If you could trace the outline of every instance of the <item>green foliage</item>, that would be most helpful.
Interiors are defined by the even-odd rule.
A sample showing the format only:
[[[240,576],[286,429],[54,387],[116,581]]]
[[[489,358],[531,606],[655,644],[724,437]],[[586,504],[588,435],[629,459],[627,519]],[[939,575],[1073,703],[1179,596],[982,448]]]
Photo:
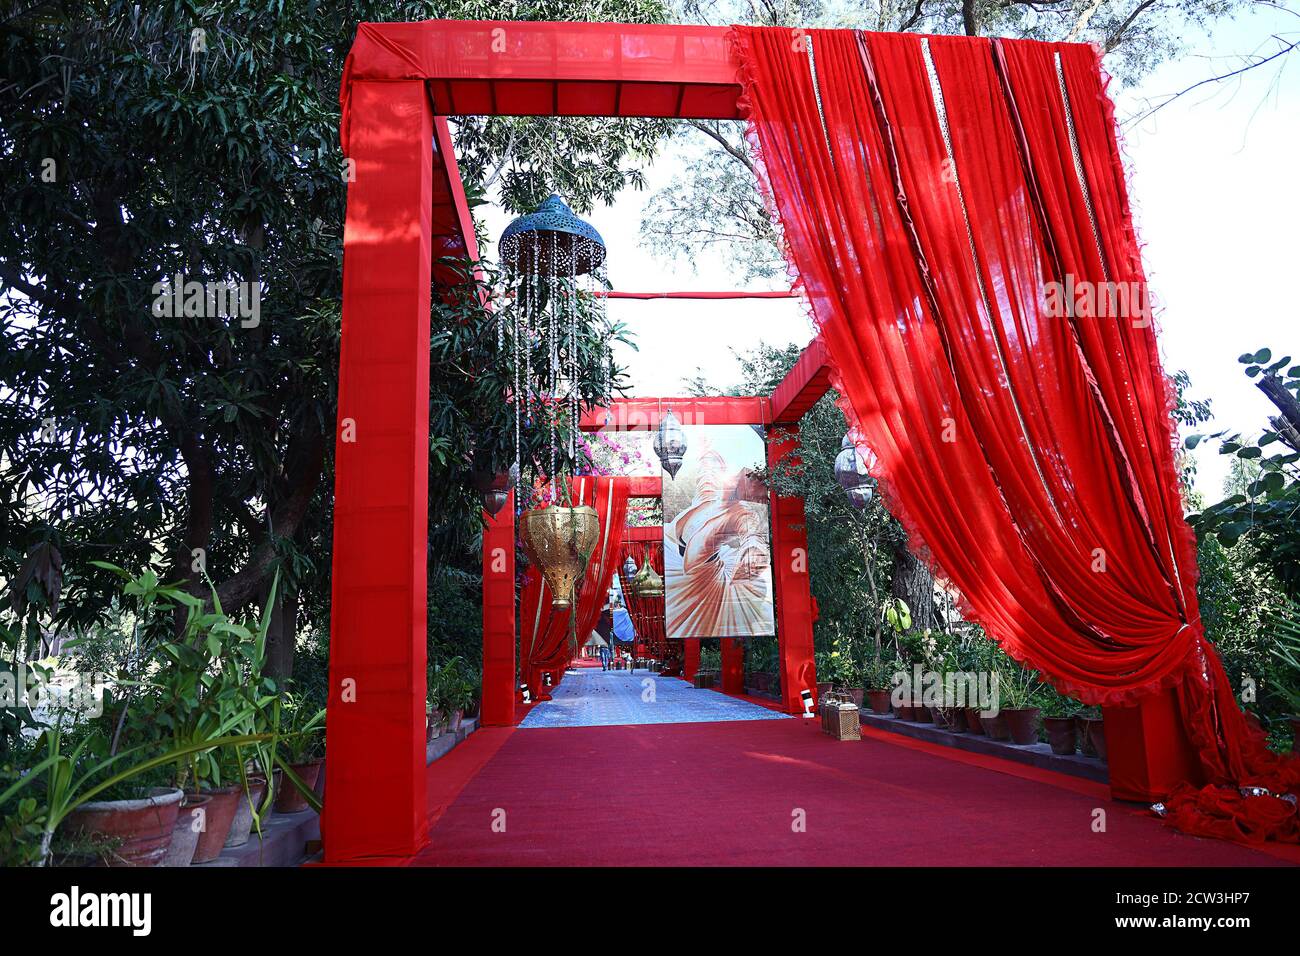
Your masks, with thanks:
[[[1269,678],[1269,689],[1288,710],[1291,716],[1300,716],[1300,604],[1294,601],[1287,601],[1282,611],[1273,617],[1272,623],[1277,635],[1270,650],[1267,671]]]
[[[1245,553],[1248,566],[1265,566],[1290,597],[1300,596],[1300,468],[1300,434],[1282,418],[1274,418],[1272,427],[1264,430],[1256,441],[1222,431],[1208,437],[1220,439],[1220,454],[1234,456],[1240,488],[1225,499],[1188,518],[1202,540],[1212,536],[1224,548],[1231,549],[1241,541],[1248,545]],[[1288,355],[1274,361],[1271,350],[1265,349],[1239,356],[1248,378],[1265,380],[1260,386],[1273,385],[1285,401],[1300,396],[1300,365],[1292,365]],[[1184,442],[1189,449],[1194,447],[1207,436],[1191,435]]]
[[[480,682],[479,677],[461,657],[455,657],[430,666],[427,681],[426,697],[430,708],[440,710],[445,716],[456,710],[467,711],[478,697]]]
[[[47,602],[47,623],[84,630],[96,623],[118,585],[92,558],[138,568],[164,555],[164,578],[205,597],[204,571],[232,612],[260,601],[277,570],[284,594],[297,595],[307,623],[323,632],[329,599],[331,470],[336,403],[345,186],[339,138],[338,83],[357,22],[503,16],[500,6],[480,0],[286,0],[282,2],[75,0],[58,5],[37,4],[6,18],[0,38],[0,192],[10,226],[0,239],[0,538],[0,579],[15,580],[32,545],[56,546],[70,568],[58,612]],[[581,210],[637,183],[663,126],[656,121],[497,119],[453,124],[468,194],[480,201],[494,179],[508,207],[520,209],[555,188]],[[504,443],[502,390],[502,370],[493,326],[454,308],[435,310],[431,359],[430,523],[433,561],[461,559],[479,524],[478,501],[461,486],[471,449],[482,443],[492,458]],[[158,282],[177,273],[199,282],[261,282],[260,314],[255,325],[227,317],[160,317],[153,309]],[[540,0],[513,6],[507,15],[523,19],[661,20],[666,9],[654,0]],[[204,30],[202,50],[191,46],[194,29]]]
[[[325,740],[325,709],[316,706],[305,698],[294,694],[286,694],[280,700],[278,745],[284,762],[293,765],[303,764],[323,757]]]

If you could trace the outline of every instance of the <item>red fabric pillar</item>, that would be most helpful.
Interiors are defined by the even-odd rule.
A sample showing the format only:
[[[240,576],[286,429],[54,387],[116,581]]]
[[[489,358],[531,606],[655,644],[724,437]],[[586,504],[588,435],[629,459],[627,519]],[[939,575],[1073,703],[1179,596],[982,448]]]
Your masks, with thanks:
[[[683,679],[693,683],[698,672],[700,663],[701,648],[699,639],[687,639],[682,642],[684,647]]]
[[[1176,692],[1171,689],[1144,698],[1134,706],[1103,707],[1104,729],[1107,745],[1109,778],[1112,795],[1119,799],[1147,802],[1161,801],[1181,783],[1189,782],[1198,786],[1205,783],[1199,760],[1184,728]]]
[[[744,694],[744,667],[745,645],[744,639],[726,638],[721,641],[721,674],[722,692],[730,694]]]
[[[428,393],[431,273],[432,119],[423,82],[357,82],[351,84],[351,122],[344,153],[355,163],[355,181],[349,185],[346,218],[336,460],[330,656],[328,794],[322,826],[326,862],[415,854],[427,840],[425,734]]]
[[[485,528],[483,534],[483,652],[481,718],[484,726],[512,726],[515,721],[516,632],[515,593],[515,528],[514,495],[513,491],[495,518],[484,512]]]
[[[807,539],[803,499],[781,495],[771,494],[772,559],[779,656],[779,669],[783,706],[789,714],[802,714],[801,690],[808,689],[816,696],[812,604],[808,566]],[[769,436],[767,451],[769,468],[774,467],[797,444],[798,426],[784,426]]]

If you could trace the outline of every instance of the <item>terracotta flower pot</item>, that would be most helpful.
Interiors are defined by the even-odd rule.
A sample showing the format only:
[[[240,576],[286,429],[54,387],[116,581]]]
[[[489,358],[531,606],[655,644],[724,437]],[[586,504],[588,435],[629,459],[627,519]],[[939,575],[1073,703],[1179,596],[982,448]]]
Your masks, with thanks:
[[[855,705],[860,709],[862,708],[864,694],[864,690],[860,687],[850,688],[849,687],[848,692]]]
[[[64,825],[69,832],[81,838],[113,845],[105,847],[103,864],[114,867],[150,867],[159,865],[163,860],[173,837],[176,821],[184,794],[179,788],[153,788],[146,797],[124,800],[94,801],[83,804],[66,818]]]
[[[890,691],[886,690],[880,690],[868,689],[865,694],[866,698],[873,713],[880,715],[888,714],[890,711]]]
[[[203,831],[200,835],[192,863],[196,864],[210,862],[219,856],[229,835],[238,802],[244,795],[242,782],[216,789],[202,791],[212,798],[205,808],[205,817]]]
[[[1103,761],[1107,760],[1107,744],[1104,731],[1104,719],[1097,718],[1085,720],[1088,728],[1088,738],[1097,757]]]
[[[304,797],[293,783],[282,777],[281,786],[275,797],[275,810],[280,813],[295,813],[308,809],[309,805]],[[309,788],[314,788],[323,762],[321,759],[302,764],[291,764],[290,768],[303,782]]]
[[[451,733],[455,734],[460,731],[463,720],[464,714],[463,710],[458,708],[452,711],[449,724],[449,729]]]
[[[1053,753],[1063,755],[1073,755],[1076,749],[1077,739],[1077,730],[1074,718],[1070,717],[1044,717],[1043,721],[1049,743]]]
[[[818,700],[824,698],[833,688],[833,682],[827,681],[817,682],[817,696]]]
[[[967,729],[966,711],[964,707],[946,708],[949,716],[949,730],[954,733],[964,733]]]
[[[929,706],[919,705],[913,706],[914,719],[918,722],[930,723],[933,722]]]
[[[1085,756],[1095,756],[1097,755],[1093,745],[1089,731],[1088,724],[1089,719],[1082,717],[1074,717],[1077,737],[1079,744],[1080,752]]]
[[[986,735],[992,739],[1005,741],[1011,739],[1004,712],[1000,712],[994,716],[980,716],[981,724]]]
[[[937,728],[947,730],[951,729],[952,719],[952,710],[948,708],[930,706],[927,709],[933,723]]]
[[[1014,744],[1023,746],[1038,743],[1038,722],[1040,714],[1040,709],[1035,707],[1003,709],[1002,713],[1011,740]]]
[[[252,830],[254,806],[259,809],[265,798],[268,784],[266,777],[262,775],[248,775],[248,794],[240,794],[236,802],[236,808],[225,844],[226,847],[242,846],[249,840]]]
[[[977,734],[985,734],[980,713],[979,707],[966,707],[965,713],[967,728],[970,733]]]
[[[913,708],[911,705],[903,704],[895,706],[894,710],[896,719],[910,721],[914,721]]]
[[[426,726],[427,740],[431,740],[435,739],[441,735],[443,715],[440,709],[434,709],[431,711],[427,712],[427,722]]]
[[[206,813],[206,807],[212,799],[209,795],[198,793],[187,793],[179,807],[171,841],[161,865],[169,867],[190,867],[198,842]]]

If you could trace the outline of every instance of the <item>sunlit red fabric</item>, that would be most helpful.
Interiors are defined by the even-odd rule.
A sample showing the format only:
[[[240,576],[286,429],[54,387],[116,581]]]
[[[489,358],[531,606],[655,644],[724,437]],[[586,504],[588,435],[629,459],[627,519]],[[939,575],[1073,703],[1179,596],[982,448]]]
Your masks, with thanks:
[[[577,607],[576,630],[578,648],[582,645],[595,627],[621,553],[621,542],[626,518],[629,484],[627,477],[584,477],[572,479],[573,501],[593,506],[597,512],[600,534],[582,582]],[[571,612],[557,612],[552,607],[550,590],[535,567],[530,567],[526,578],[521,599],[520,655],[522,680],[528,684],[534,697],[542,696],[542,673],[551,673],[554,684],[558,682],[577,649],[571,639],[570,622]]]
[[[912,545],[962,592],[966,613],[1013,655],[1083,701],[1116,705],[1173,686],[1208,782],[1296,786],[1300,772],[1265,750],[1261,735],[1247,728],[1214,649],[1206,642],[1197,609],[1195,541],[1182,516],[1174,454],[1176,435],[1169,415],[1172,392],[1160,368],[1150,317],[1085,318],[1049,312],[1044,291],[1050,281],[1144,283],[1110,111],[1095,52],[1082,45],[811,30],[824,127],[805,48],[787,30],[738,27],[733,34],[746,90],[742,102],[795,270],[827,348],[834,385],[891,509],[906,524]],[[1204,810],[1179,808],[1180,825],[1209,833],[1222,829]],[[1067,119],[1075,123],[1081,171],[1093,206],[1091,216],[1076,169]],[[1253,832],[1294,840],[1295,829],[1255,820]],[[951,126],[951,157],[939,119],[941,105]],[[926,43],[942,95],[932,95]]]

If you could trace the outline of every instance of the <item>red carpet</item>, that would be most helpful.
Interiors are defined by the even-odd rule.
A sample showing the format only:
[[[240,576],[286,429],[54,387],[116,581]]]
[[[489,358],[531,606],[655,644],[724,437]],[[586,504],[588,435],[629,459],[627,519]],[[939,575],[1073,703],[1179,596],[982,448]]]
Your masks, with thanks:
[[[481,741],[477,733],[449,756],[462,758],[455,766],[432,765],[430,774],[450,773],[457,796],[432,827],[432,843],[411,865],[841,865],[1263,866],[1284,864],[1278,857],[1233,844],[1184,836],[1166,829],[1153,817],[1103,799],[1093,784],[982,757],[979,764],[872,737],[856,743],[830,741],[811,721],[795,720],[518,730]],[[1093,832],[1093,810],[1106,810],[1106,833]],[[505,810],[505,832],[492,832],[493,814]],[[792,832],[796,809],[803,811],[807,832]]]

